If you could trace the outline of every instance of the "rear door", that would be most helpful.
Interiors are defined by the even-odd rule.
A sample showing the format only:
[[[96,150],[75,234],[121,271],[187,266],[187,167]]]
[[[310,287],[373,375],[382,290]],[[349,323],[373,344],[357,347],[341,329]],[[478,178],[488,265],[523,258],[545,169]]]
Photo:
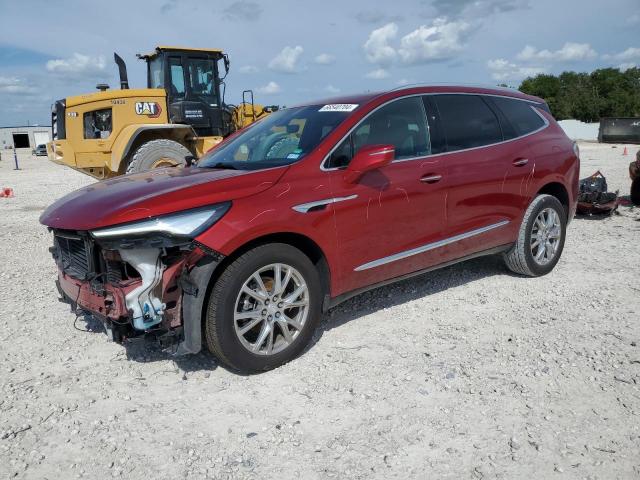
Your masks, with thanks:
[[[439,262],[438,250],[420,251],[421,247],[438,241],[441,237],[445,220],[445,182],[443,182],[442,159],[431,156],[429,133],[421,96],[413,96],[395,100],[375,110],[355,127],[350,134],[334,150],[325,163],[333,196],[337,201],[332,204],[335,214],[337,241],[340,263],[337,274],[341,292],[352,290],[425,268]],[[396,158],[394,162],[380,169],[366,173],[355,185],[344,182],[344,169],[355,154],[363,145],[392,144],[396,147]]]
[[[503,135],[497,115],[481,95],[469,94],[435,94],[428,97],[437,110],[446,144],[446,152],[442,156],[446,165],[445,172],[448,185],[446,208],[446,237],[452,240],[447,248],[447,257],[457,258],[509,242],[511,233],[508,227],[518,216],[519,206],[515,204],[512,193],[505,188],[514,152],[503,144]]]
[[[536,168],[540,169],[541,165],[536,165],[537,153],[535,133],[545,128],[548,124],[547,120],[536,111],[537,104],[523,100],[513,98],[493,96],[486,98],[499,116],[505,141],[503,148],[508,158],[506,179],[504,183],[504,191],[511,196],[511,202],[519,210],[515,213],[521,217],[527,207],[531,195],[530,188]]]

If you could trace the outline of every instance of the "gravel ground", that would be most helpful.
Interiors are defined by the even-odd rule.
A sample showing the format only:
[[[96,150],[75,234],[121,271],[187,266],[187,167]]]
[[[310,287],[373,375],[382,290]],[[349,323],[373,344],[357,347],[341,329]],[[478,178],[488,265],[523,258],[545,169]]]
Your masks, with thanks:
[[[0,332],[0,478],[252,478],[312,479],[341,478],[635,478],[640,477],[640,261],[638,208],[620,207],[620,214],[607,219],[574,219],[570,226],[563,258],[547,277],[531,279],[509,275],[499,257],[477,259],[358,296],[329,312],[314,338],[314,345],[302,357],[270,373],[242,377],[219,367],[208,354],[173,360],[148,345],[124,347],[107,342],[97,325],[78,320],[56,299],[54,263],[48,252],[52,239],[37,220],[44,207],[60,196],[93,180],[83,175],[28,154],[21,155],[22,170],[16,171],[4,151],[0,166],[0,186],[13,186],[16,198],[0,200],[0,299],[3,327]],[[601,168],[613,189],[629,192],[627,166],[632,156],[622,156],[622,146],[582,144],[582,177]]]

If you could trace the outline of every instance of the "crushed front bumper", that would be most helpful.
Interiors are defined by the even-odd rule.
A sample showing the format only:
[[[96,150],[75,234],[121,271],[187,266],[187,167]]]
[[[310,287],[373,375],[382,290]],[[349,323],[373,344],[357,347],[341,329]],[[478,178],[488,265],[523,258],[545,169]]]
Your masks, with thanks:
[[[164,247],[154,248],[147,246],[120,252],[103,248],[82,232],[54,232],[54,246],[51,250],[58,265],[58,278],[56,282],[62,301],[68,303],[75,314],[88,314],[102,322],[109,337],[115,342],[124,343],[136,337],[155,338],[167,352],[177,355],[200,352],[202,345],[201,329],[208,283],[223,256],[195,242],[176,247]],[[149,253],[157,252],[154,262],[149,269]]]

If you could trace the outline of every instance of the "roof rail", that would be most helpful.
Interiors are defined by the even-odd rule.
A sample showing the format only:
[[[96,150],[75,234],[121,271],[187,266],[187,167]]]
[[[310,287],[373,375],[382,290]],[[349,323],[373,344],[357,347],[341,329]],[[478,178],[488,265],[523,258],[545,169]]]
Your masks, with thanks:
[[[459,86],[465,87],[486,88],[488,89],[510,91],[519,91],[514,87],[506,87],[495,85],[472,83],[446,82],[418,82],[416,83],[406,84],[387,90],[390,92],[413,88],[421,87],[444,86],[461,87]]]

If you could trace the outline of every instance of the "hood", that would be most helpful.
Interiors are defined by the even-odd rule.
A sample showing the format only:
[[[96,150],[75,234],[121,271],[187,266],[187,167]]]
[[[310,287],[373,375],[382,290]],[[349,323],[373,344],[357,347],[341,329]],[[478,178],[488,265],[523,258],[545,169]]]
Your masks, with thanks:
[[[122,176],[95,183],[66,195],[48,207],[40,217],[40,222],[48,227],[71,230],[89,230],[199,207],[249,196],[265,190],[273,186],[287,169],[287,166],[256,171],[200,168],[173,168],[169,167],[131,175]]]
[[[78,106],[83,104],[96,102],[99,101],[112,100],[126,98],[151,97],[155,97],[166,98],[166,91],[162,89],[117,89],[113,90],[95,92],[65,98],[65,103],[67,108]]]

